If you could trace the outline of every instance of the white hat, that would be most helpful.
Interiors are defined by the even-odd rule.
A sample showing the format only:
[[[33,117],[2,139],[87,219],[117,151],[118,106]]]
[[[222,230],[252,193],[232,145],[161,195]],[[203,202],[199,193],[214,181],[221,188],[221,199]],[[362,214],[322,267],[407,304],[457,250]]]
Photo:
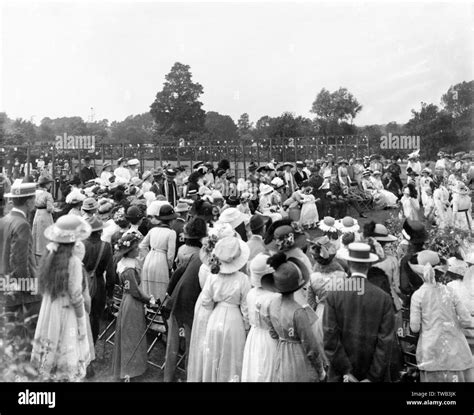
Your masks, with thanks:
[[[232,207],[228,207],[230,208],[225,209],[220,215],[218,222],[223,223],[229,223],[232,227],[234,229],[246,220],[246,216],[236,208]]]
[[[347,252],[343,252],[340,258],[351,262],[355,262],[370,263],[376,262],[380,259],[378,256],[370,252],[371,248],[369,244],[359,242],[355,242],[348,245]]]
[[[28,197],[36,195],[36,183],[22,183],[21,179],[17,179],[11,186],[10,193],[4,195],[5,198],[13,198]]]
[[[68,214],[60,217],[56,222],[45,229],[44,236],[50,241],[58,243],[72,243],[84,240],[88,238],[92,230],[90,225],[82,217],[75,215]]]
[[[135,166],[139,164],[140,163],[138,159],[132,159],[128,161],[128,165],[131,166]]]
[[[261,279],[264,275],[274,273],[274,270],[267,262],[269,255],[262,253],[258,253],[252,260],[249,264],[250,280],[252,286],[257,287],[261,287]]]
[[[380,242],[393,242],[397,241],[397,237],[393,236],[395,235],[390,235],[388,230],[384,225],[380,224],[376,224],[374,230],[374,239]]]
[[[266,195],[271,193],[275,190],[274,189],[272,186],[265,184],[261,184],[260,187],[260,192],[262,195]]]
[[[169,205],[169,202],[165,201],[160,201],[154,200],[156,201],[152,201],[148,207],[146,212],[148,216],[159,216],[160,214],[160,210],[163,205]]]
[[[250,254],[250,250],[247,244],[240,239],[230,236],[231,237],[226,237],[218,241],[214,249],[214,255],[219,261],[219,272],[223,274],[231,274],[243,268],[247,262]]]
[[[359,231],[360,227],[358,224],[357,220],[349,216],[347,216],[342,219],[336,221],[335,226],[337,229],[343,233],[348,233],[352,232],[353,233]]]
[[[319,229],[320,229],[324,232],[337,232],[336,222],[334,218],[329,216],[325,216],[318,224]]]
[[[280,178],[279,177],[275,177],[271,182],[271,186],[272,185],[276,188],[274,189],[278,189],[285,186],[285,182]]]
[[[67,204],[73,204],[81,202],[85,200],[86,196],[77,188],[73,188],[70,193],[66,196],[66,200],[65,200]]]

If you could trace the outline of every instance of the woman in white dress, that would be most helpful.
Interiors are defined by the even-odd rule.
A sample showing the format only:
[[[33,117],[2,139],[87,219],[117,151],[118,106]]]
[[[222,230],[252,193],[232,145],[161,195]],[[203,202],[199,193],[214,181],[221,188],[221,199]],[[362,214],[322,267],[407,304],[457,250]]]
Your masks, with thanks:
[[[435,218],[437,225],[440,230],[444,229],[452,224],[452,212],[451,205],[449,199],[450,194],[443,180],[439,185],[437,189],[433,193],[433,197],[435,208]]]
[[[112,167],[110,162],[105,162],[103,166],[102,171],[100,176],[101,182],[102,180],[103,185],[107,186],[110,185],[110,180],[113,175],[112,171]]]
[[[300,192],[301,196],[300,202],[302,203],[300,218],[299,222],[302,227],[306,227],[311,228],[316,227],[319,220],[319,216],[316,204],[316,200],[313,194],[312,195],[313,187],[309,186],[307,181],[302,183],[302,188]]]
[[[454,188],[452,194],[452,199],[453,217],[454,227],[462,230],[469,231],[473,229],[472,212],[472,203],[471,198],[469,194],[469,190],[463,182],[459,181]]]
[[[388,207],[397,205],[397,197],[391,192],[385,189],[382,182],[381,177],[381,171],[375,171],[372,178],[373,186],[375,190],[375,199],[376,203],[383,207]]]
[[[94,352],[91,346],[89,319],[87,315],[85,304],[88,289],[86,280],[83,274],[81,260],[76,252],[78,244],[89,236],[91,231],[90,225],[81,218],[74,215],[66,215],[59,218],[57,222],[45,230],[45,236],[50,242],[47,246],[47,253],[43,259],[39,278],[40,290],[43,296],[40,312],[36,329],[31,360],[33,365],[39,370],[40,375],[43,380],[72,381],[80,381],[85,377],[87,367],[94,357]]]
[[[273,222],[283,219],[282,218],[281,210],[277,199],[274,195],[275,190],[271,185],[265,184],[261,184],[260,189],[259,210],[262,214],[271,218]]]
[[[203,382],[237,382],[241,380],[243,356],[248,327],[246,298],[250,288],[248,276],[238,270],[246,266],[250,252],[246,243],[235,237],[226,237],[218,242],[214,250],[211,271],[203,290],[202,307],[212,311],[208,321],[204,345],[203,368]]]
[[[148,295],[152,295],[158,301],[163,301],[169,283],[170,273],[174,261],[176,246],[176,232],[170,228],[170,222],[178,217],[170,203],[155,201],[147,209],[147,214],[151,222],[154,227],[148,233],[139,245],[140,252],[149,251],[146,256],[143,266],[142,277],[143,291]]]
[[[410,183],[406,186],[405,186],[401,200],[403,216],[408,219],[419,221],[420,219],[420,206],[417,197],[417,192],[414,185]]]
[[[32,229],[33,243],[33,250],[38,262],[42,254],[44,253],[47,242],[48,242],[44,235],[45,229],[54,223],[52,215],[54,208],[54,201],[52,196],[49,192],[51,187],[52,179],[49,177],[41,176],[38,182],[39,189],[36,192],[36,198],[35,202],[36,212],[34,217]]]
[[[278,342],[270,336],[269,315],[269,307],[270,303],[278,294],[264,289],[261,285],[261,278],[265,275],[273,273],[273,269],[267,263],[269,256],[260,252],[249,264],[250,276],[250,281],[253,287],[247,295],[248,318],[251,327],[246,341],[243,360],[242,378],[242,382],[270,382],[273,374]]]
[[[203,353],[207,327],[207,323],[212,311],[202,306],[203,291],[200,292],[195,305],[188,359],[187,372],[187,382],[202,382],[203,376]],[[211,271],[210,267],[211,265],[212,253],[217,242],[224,237],[237,235],[229,223],[218,223],[213,228],[209,228],[208,237],[203,241],[203,245],[199,254],[202,264],[198,274],[199,282],[202,291]]]

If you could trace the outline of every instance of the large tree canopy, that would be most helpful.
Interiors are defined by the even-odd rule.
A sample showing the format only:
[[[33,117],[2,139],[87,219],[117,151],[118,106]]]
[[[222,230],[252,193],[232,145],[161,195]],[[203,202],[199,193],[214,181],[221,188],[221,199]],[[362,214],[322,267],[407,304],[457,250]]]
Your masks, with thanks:
[[[155,101],[151,104],[150,111],[156,124],[156,130],[157,134],[170,135],[177,137],[195,132],[200,132],[204,130],[205,126],[205,111],[201,108],[203,104],[198,100],[203,91],[203,87],[198,83],[193,82],[189,66],[177,62],[173,66],[165,78],[166,80],[161,91],[157,93]]]

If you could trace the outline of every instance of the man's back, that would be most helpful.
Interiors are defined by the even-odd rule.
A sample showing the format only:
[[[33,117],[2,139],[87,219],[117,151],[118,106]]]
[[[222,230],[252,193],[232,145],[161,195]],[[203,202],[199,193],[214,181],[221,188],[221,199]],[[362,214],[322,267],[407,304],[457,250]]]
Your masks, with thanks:
[[[351,373],[359,380],[368,379],[372,381],[383,381],[390,356],[394,331],[394,317],[392,303],[390,296],[382,290],[369,282],[365,277],[351,277],[353,289],[347,289],[343,291],[329,291],[324,312],[324,342],[326,355],[331,364],[330,377],[334,380],[338,380],[347,373]]]

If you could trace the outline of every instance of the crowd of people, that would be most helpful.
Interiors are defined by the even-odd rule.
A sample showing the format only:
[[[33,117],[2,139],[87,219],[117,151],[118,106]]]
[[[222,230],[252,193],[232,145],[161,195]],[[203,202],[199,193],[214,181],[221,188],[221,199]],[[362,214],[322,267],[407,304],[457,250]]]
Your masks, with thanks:
[[[471,196],[474,182],[474,166],[471,153],[449,156],[441,151],[433,170],[420,162],[418,152],[410,153],[404,181],[398,158],[386,160],[378,156],[336,160],[330,153],[323,159],[258,165],[251,162],[244,177],[236,177],[228,160],[195,163],[192,167],[166,165],[140,173],[138,159],[105,162],[99,175],[86,157],[77,176],[62,186],[55,198],[51,192],[53,179],[44,164],[36,177],[2,178],[7,213],[0,220],[0,277],[37,282],[26,288],[17,283],[1,293],[3,308],[11,323],[28,321],[34,325],[33,331],[6,329],[5,338],[29,341],[31,362],[41,379],[77,381],[94,376],[95,350],[101,332],[109,323],[112,308],[118,305],[113,338],[114,349],[110,369],[117,380],[139,379],[148,369],[149,314],[162,317],[166,343],[164,381],[176,381],[178,361],[184,359],[188,382],[368,382],[399,381],[404,369],[402,333],[419,334],[415,358],[421,381],[474,381],[474,251]],[[448,257],[426,247],[429,227],[467,232],[460,246]],[[377,209],[399,209],[404,228],[400,235],[391,235],[384,223],[361,219]],[[403,323],[403,311],[409,310],[408,330]]]

